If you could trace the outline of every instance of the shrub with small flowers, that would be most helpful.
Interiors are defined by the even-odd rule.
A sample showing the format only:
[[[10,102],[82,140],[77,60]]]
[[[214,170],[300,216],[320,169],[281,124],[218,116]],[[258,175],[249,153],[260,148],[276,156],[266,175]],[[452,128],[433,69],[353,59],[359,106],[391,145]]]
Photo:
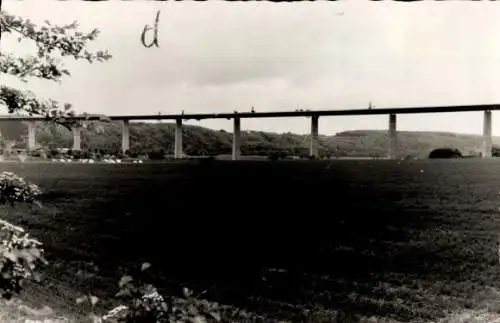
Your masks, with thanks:
[[[168,319],[168,307],[166,302],[162,295],[160,295],[152,285],[146,285],[141,288],[130,287],[126,289],[131,297],[128,306],[121,305],[111,310],[102,318],[104,322],[122,322],[126,323],[135,322],[174,322]]]
[[[112,309],[103,316],[96,316],[92,314],[94,323],[148,323],[152,322],[161,323],[196,323],[217,322],[221,321],[221,316],[218,312],[217,306],[210,306],[211,304],[207,302],[201,302],[192,297],[193,292],[186,288],[183,289],[184,298],[165,297],[160,294],[153,285],[145,283],[141,277],[134,278],[131,276],[127,275],[122,277],[119,283],[119,292],[115,295],[125,298],[127,305],[122,304]],[[84,296],[76,300],[78,304],[86,301],[90,303],[93,307],[97,301],[96,296]],[[141,273],[150,267],[150,263],[143,263],[141,267]]]
[[[14,293],[19,293],[21,289],[24,280],[30,278],[38,278],[34,270],[40,265],[46,263],[43,254],[42,243],[37,240],[30,237],[28,233],[22,228],[0,219],[0,292],[2,297],[10,299]],[[0,204],[13,204],[17,202],[32,204],[39,204],[37,199],[41,193],[40,189],[36,185],[28,183],[22,178],[10,172],[3,172],[0,176]]]
[[[115,295],[125,299],[128,305],[121,305],[113,309],[101,318],[103,322],[143,323],[141,322],[176,322],[171,315],[172,314],[166,299],[159,293],[153,285],[144,282],[142,275],[134,279],[132,276],[126,275],[119,280],[119,292]],[[142,273],[150,267],[150,263],[143,263],[140,272]]]
[[[4,204],[8,203],[13,204],[17,202],[32,204],[38,203],[38,198],[41,193],[40,189],[37,185],[26,182],[23,178],[18,176],[13,173],[9,172],[4,172],[0,174],[0,204]]]

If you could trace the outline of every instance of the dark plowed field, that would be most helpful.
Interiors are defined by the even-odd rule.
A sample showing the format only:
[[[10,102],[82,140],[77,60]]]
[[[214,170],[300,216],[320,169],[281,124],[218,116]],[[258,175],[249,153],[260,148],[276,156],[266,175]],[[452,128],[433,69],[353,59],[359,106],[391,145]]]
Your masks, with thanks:
[[[123,268],[146,260],[152,263],[154,277],[159,285],[174,290],[180,282],[207,289],[207,297],[268,312],[276,312],[299,321],[304,309],[317,304],[351,313],[392,317],[402,321],[434,319],[455,308],[480,307],[488,297],[486,286],[498,286],[500,275],[497,254],[500,229],[500,160],[387,161],[346,161],[244,162],[194,162],[130,165],[30,164],[0,164],[0,171],[13,171],[40,185],[44,192],[44,209],[0,209],[10,221],[23,226],[45,243],[49,258],[58,264],[49,280],[55,285],[70,284],[80,291],[93,290],[97,293],[116,292],[114,282]],[[100,268],[99,274],[87,284],[72,278],[68,273],[85,262],[95,262]]]

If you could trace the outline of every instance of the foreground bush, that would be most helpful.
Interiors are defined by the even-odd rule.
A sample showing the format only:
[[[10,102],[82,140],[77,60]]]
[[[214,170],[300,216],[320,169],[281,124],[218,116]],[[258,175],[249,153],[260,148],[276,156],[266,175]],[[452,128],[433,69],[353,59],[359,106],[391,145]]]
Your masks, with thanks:
[[[439,149],[434,149],[429,155],[430,160],[431,159],[435,159],[454,158],[461,158],[462,156],[461,152],[457,149],[447,148],[437,148]]]
[[[28,183],[22,178],[10,172],[4,172],[0,174],[0,203],[3,204],[9,203],[12,205],[17,202],[17,203],[38,204],[38,197],[40,196],[41,192],[37,185]]]
[[[35,270],[39,265],[46,264],[43,254],[42,243],[35,239],[30,238],[23,228],[13,225],[6,221],[0,219],[0,291],[3,297],[9,299],[16,293],[20,293],[24,279],[33,278],[38,279]],[[16,203],[39,204],[37,199],[41,192],[36,185],[28,183],[20,177],[8,172],[3,172],[0,176],[0,204],[10,204],[11,206]]]
[[[217,304],[204,301],[200,301],[192,297],[194,293],[186,288],[183,289],[184,299],[169,297],[165,297],[159,293],[155,287],[144,280],[143,273],[150,267],[150,263],[142,263],[140,276],[136,278],[129,275],[123,276],[119,282],[119,292],[115,295],[124,299],[123,303],[102,316],[97,316],[92,313],[93,322],[136,323],[141,323],[156,322],[160,323],[189,322],[197,323],[206,322],[218,322],[222,319]],[[86,295],[76,300],[77,303],[88,302],[92,309],[98,301],[97,297],[90,295]]]

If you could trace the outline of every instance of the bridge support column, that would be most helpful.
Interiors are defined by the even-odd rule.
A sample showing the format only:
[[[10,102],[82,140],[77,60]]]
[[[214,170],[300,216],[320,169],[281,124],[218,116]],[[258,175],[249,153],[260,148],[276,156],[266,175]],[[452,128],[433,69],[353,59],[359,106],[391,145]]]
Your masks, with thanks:
[[[129,120],[123,120],[122,129],[122,153],[124,153],[130,149],[130,145],[129,126]]]
[[[74,127],[72,128],[73,138],[73,146],[72,150],[75,150],[80,151],[81,149],[81,128],[79,127]]]
[[[485,112],[484,110],[483,131],[483,146],[482,157],[485,158],[491,158],[492,156],[492,115],[491,111],[487,110]]]
[[[36,149],[36,123],[32,121],[28,122],[28,133],[27,150],[30,152]]]
[[[390,114],[389,117],[389,131],[388,135],[389,139],[389,145],[388,158],[391,159],[396,159],[398,155],[398,151],[397,130],[397,118],[396,114]]]
[[[233,132],[232,153],[232,160],[239,160],[240,158],[240,149],[241,129],[241,123],[240,118],[234,118],[233,121]]]
[[[310,147],[310,151],[309,153],[311,157],[318,158],[319,156],[319,116],[312,116],[311,119],[311,130]]]
[[[174,158],[177,159],[182,159],[183,155],[183,146],[182,141],[183,137],[182,124],[182,119],[176,119],[175,135],[174,142]]]

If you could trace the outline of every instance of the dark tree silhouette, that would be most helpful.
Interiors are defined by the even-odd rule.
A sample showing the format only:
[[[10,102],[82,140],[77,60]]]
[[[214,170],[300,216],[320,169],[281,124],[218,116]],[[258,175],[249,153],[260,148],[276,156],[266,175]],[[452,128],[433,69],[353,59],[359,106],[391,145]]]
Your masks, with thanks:
[[[456,158],[461,158],[462,156],[461,152],[457,149],[447,148],[437,148],[439,149],[434,149],[429,155],[430,160],[431,159],[437,159]]]

